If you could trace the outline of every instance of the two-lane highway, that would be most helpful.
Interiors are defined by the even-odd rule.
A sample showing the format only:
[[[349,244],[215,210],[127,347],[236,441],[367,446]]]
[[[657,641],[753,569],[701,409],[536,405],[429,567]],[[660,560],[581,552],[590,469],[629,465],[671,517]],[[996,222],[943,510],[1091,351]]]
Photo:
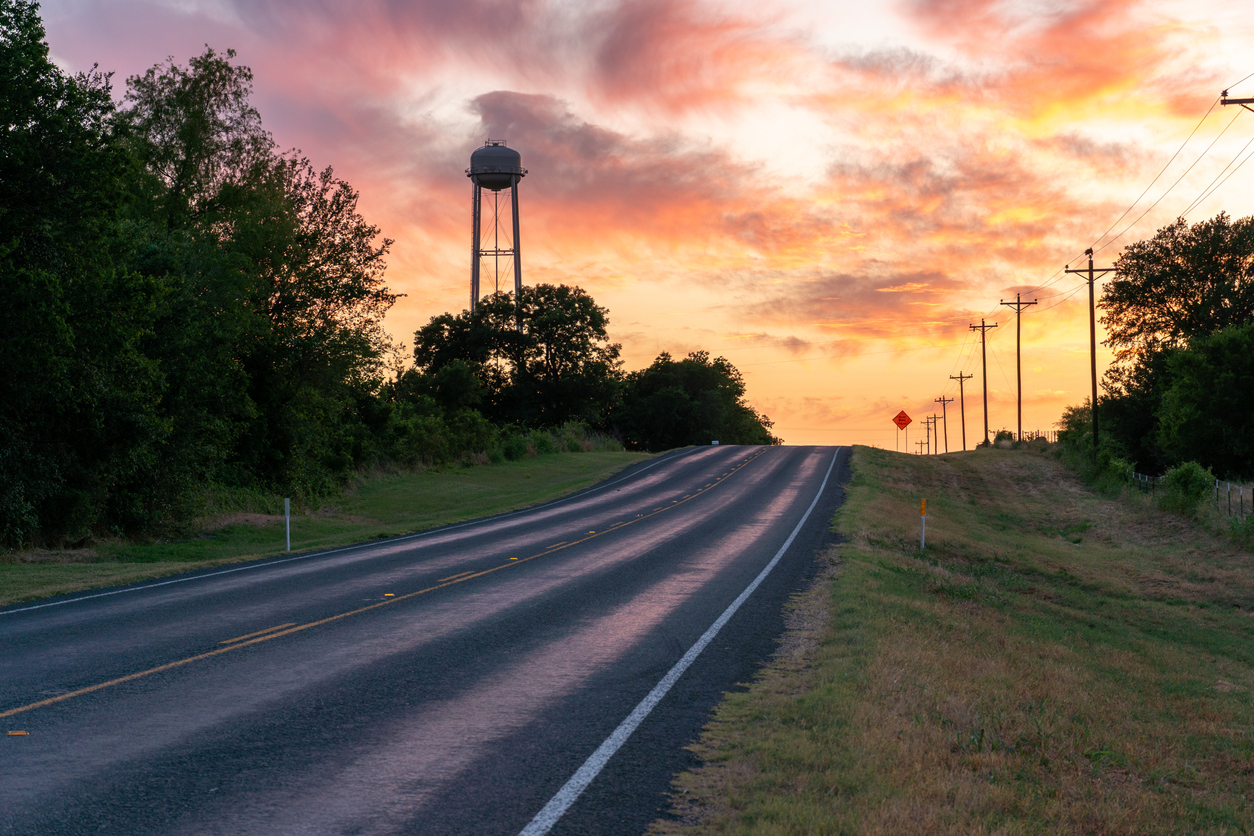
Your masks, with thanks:
[[[538,508],[384,542],[227,568],[155,583],[0,609],[0,729],[27,733],[0,737],[0,833],[229,834],[439,834],[640,833],[663,807],[670,776],[692,760],[685,751],[723,692],[752,675],[781,630],[781,605],[810,572],[839,498],[844,453],[837,448],[763,448],[723,446],[688,450],[640,465],[598,487]]]

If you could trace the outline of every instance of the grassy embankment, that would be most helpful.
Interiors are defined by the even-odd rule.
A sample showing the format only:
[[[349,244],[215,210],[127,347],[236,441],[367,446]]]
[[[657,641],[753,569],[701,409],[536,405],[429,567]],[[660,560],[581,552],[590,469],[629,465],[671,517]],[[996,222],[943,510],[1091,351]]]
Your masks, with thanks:
[[[793,630],[776,662],[747,690],[725,700],[698,749],[707,766],[677,779],[679,823],[655,823],[653,833],[837,834],[1032,833],[1168,834],[1254,832],[1254,557],[1189,523],[1151,509],[1142,501],[1100,499],[1047,455],[1001,449],[926,459],[857,447],[848,498],[835,523],[847,541],[831,551],[836,576],[797,599]],[[928,548],[919,554],[919,498],[928,498]]]
[[[516,462],[364,478],[342,497],[318,509],[292,512],[292,551],[322,549],[401,534],[541,503],[597,483],[628,465],[649,458],[647,454],[619,452],[554,453]],[[149,543],[103,542],[86,549],[10,553],[0,556],[0,604],[140,580],[234,561],[277,555],[285,549],[282,500],[269,499],[270,513],[232,513],[205,520],[202,534],[187,539]]]

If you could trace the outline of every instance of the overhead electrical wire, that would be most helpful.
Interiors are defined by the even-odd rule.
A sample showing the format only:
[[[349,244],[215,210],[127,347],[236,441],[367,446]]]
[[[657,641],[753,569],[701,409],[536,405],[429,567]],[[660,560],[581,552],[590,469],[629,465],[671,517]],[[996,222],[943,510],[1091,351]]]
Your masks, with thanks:
[[[1221,99],[1216,98],[1191,132],[1178,149],[1164,165],[1159,172],[1138,197],[1110,226],[1093,244],[1094,248],[1104,238],[1126,217],[1162,176],[1171,164],[1176,159],[1209,116]]]
[[[1133,221],[1118,234],[1101,246],[1094,248],[1094,253],[1101,251],[1115,242],[1132,228],[1160,203],[1192,170],[1206,155],[1214,145],[1244,111],[1239,109],[1231,121],[1222,130],[1205,150],[1172,184],[1163,194]]]
[[[1225,176],[1223,175],[1227,171],[1254,141],[1254,136],[1247,142],[1233,158],[1220,172],[1194,201],[1181,213],[1181,218],[1185,217],[1202,202],[1221,187],[1250,158],[1248,156]],[[1221,176],[1223,180],[1216,184]]]

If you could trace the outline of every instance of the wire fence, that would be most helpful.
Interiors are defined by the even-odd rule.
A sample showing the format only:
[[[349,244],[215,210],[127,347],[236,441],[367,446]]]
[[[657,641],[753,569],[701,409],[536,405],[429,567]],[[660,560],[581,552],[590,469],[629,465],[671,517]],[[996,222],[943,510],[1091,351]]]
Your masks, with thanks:
[[[1254,510],[1254,486],[1215,479],[1213,486],[1213,505],[1220,514],[1226,513],[1228,517],[1243,519]],[[1129,479],[1132,486],[1147,496],[1155,497],[1165,477],[1142,474],[1135,471],[1129,471]]]

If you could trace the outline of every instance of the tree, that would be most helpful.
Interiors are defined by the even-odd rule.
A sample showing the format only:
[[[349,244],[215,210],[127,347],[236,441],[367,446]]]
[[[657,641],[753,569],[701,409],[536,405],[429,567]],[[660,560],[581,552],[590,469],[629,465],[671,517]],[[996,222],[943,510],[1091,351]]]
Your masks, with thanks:
[[[1101,320],[1108,333],[1106,344],[1116,349],[1116,358],[1124,364],[1140,354],[1185,345],[1191,339],[1254,320],[1254,217],[1231,221],[1224,212],[1214,218],[1189,226],[1182,218],[1156,232],[1152,238],[1129,245],[1116,262],[1116,277],[1106,285],[1100,305],[1105,313]]]
[[[117,216],[127,164],[108,131],[112,112],[109,76],[95,71],[70,77],[50,62],[36,3],[0,0],[0,363],[6,371],[0,381],[0,541],[14,546],[41,534],[52,541],[77,541],[99,527],[125,526],[125,508],[116,501],[121,486],[152,481],[161,474],[154,454],[169,437],[170,427],[155,408],[164,386],[163,373],[142,350],[163,292],[162,282],[134,272],[126,262]]]
[[[735,444],[779,444],[780,440],[769,433],[773,423],[744,402],[745,387],[742,375],[725,357],[710,360],[708,352],[692,352],[683,360],[675,362],[668,353],[661,354],[650,367],[628,376],[621,406],[614,414],[614,424],[622,435],[625,445],[633,449],[662,450],[693,444],[708,444],[713,440]]]
[[[1254,321],[1254,217],[1233,221],[1223,213],[1190,226],[1182,218],[1158,230],[1152,238],[1128,246],[1116,262],[1116,276],[1106,287],[1100,304],[1108,334],[1106,344],[1116,349],[1116,361],[1103,377],[1105,396],[1099,399],[1102,422],[1120,454],[1147,471],[1161,471],[1180,459],[1162,443],[1180,428],[1167,433],[1162,424],[1165,394],[1175,385],[1176,367],[1170,356],[1215,333]],[[1172,449],[1181,450],[1178,437]]]
[[[1254,323],[1249,323],[1193,340],[1189,348],[1173,350],[1167,357],[1171,383],[1164,394],[1159,412],[1158,440],[1174,461],[1196,461],[1227,477],[1246,476],[1254,472]]]
[[[373,454],[363,411],[382,379],[381,358],[391,349],[381,321],[397,297],[382,282],[391,241],[358,213],[358,194],[329,167],[318,171],[295,150],[280,154],[250,102],[252,72],[231,63],[234,51],[219,54],[209,47],[183,67],[172,59],[128,80],[128,92],[114,126],[140,169],[132,204],[137,226],[146,230],[149,264],[158,252],[175,278],[173,295],[184,304],[170,310],[172,320],[181,320],[180,309],[199,309],[206,324],[198,334],[224,381],[242,381],[244,391],[217,402],[222,412],[216,416],[167,403],[170,412],[195,416],[225,433],[205,449],[227,453],[231,481],[261,480],[301,492],[329,491],[354,463]],[[180,336],[165,329],[156,351],[180,345]],[[184,350],[163,353],[163,360],[174,366],[187,366]],[[212,386],[210,365],[200,365],[198,377]]]
[[[239,191],[228,187],[242,186],[250,175],[271,165],[276,144],[262,127],[259,113],[250,104],[252,73],[247,67],[231,66],[234,50],[228,50],[223,57],[207,46],[205,53],[190,60],[186,68],[175,63],[173,57],[139,75],[128,78],[125,105],[120,114],[119,126],[142,166],[154,180],[150,196],[169,230],[195,222],[222,204],[224,198]]]
[[[558,426],[575,419],[596,426],[604,425],[617,396],[620,378],[619,346],[607,340],[608,312],[579,287],[544,285],[524,287],[518,304],[511,293],[499,292],[480,301],[474,313],[438,315],[414,334],[414,359],[419,373],[435,376],[451,364],[459,361],[474,372],[483,388],[483,409],[494,421],[537,427]]]

